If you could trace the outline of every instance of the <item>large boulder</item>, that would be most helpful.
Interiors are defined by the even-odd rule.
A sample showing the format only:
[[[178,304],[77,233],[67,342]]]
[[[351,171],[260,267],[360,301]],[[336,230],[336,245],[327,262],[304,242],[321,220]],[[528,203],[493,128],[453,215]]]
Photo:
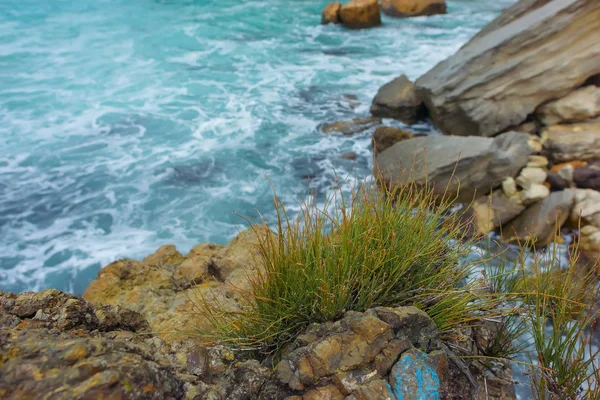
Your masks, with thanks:
[[[202,299],[218,302],[233,311],[239,308],[236,300],[240,290],[246,290],[250,288],[247,278],[253,276],[259,268],[259,264],[255,262],[258,252],[256,245],[261,227],[256,226],[252,229],[242,232],[227,246],[208,244],[196,245],[185,257],[172,245],[163,246],[155,253],[140,261],[126,259],[115,261],[99,271],[97,279],[90,283],[82,297],[88,301],[125,307],[140,313],[147,319],[153,332],[159,333],[163,339],[170,340],[188,338],[191,331],[196,330],[207,331],[212,327],[207,320],[197,313],[198,302]]]
[[[600,11],[600,3],[596,0],[558,0],[545,3],[527,1],[522,14],[512,20],[502,17],[501,23],[493,23],[495,29],[487,30],[485,35],[478,35],[452,56],[439,64],[416,81],[417,92],[424,102],[435,125],[446,134],[468,136],[493,136],[521,123],[542,104],[562,97],[581,85],[590,77],[600,73]]]
[[[221,348],[204,348],[190,342],[165,342],[150,332],[148,324],[140,314],[119,307],[91,304],[78,297],[53,290],[38,293],[6,294],[0,292],[0,399],[34,399],[43,398],[60,400],[83,399],[187,399],[216,398],[246,400],[257,398],[261,386],[270,377],[270,371],[255,361],[237,361],[231,352]]]
[[[575,200],[574,190],[567,189],[563,191],[555,192],[550,193],[546,198],[538,202],[526,210],[521,215],[504,227],[503,232],[503,238],[508,241],[518,241],[522,243],[527,242],[536,246],[541,247],[548,245],[555,237],[558,233],[560,228],[567,221],[571,214],[571,210]]]
[[[425,117],[426,111],[422,102],[416,93],[415,86],[404,74],[398,77],[382,86],[378,91],[372,103],[370,111],[372,115],[385,118],[393,118],[401,121],[407,124],[413,124]]]
[[[588,160],[596,158],[600,158],[600,118],[583,123],[559,125],[550,126],[542,131],[542,137],[544,140],[544,149],[550,156],[554,162],[562,162],[574,160]]]
[[[446,5],[445,0],[381,0],[381,6],[382,10],[385,14],[396,17],[406,17],[425,16],[439,14],[446,14]]]
[[[381,23],[380,9],[378,0],[351,0],[350,2],[342,6],[339,12],[339,17],[342,24],[345,27],[353,29],[360,29],[372,27],[380,25]]]
[[[600,87],[589,85],[574,91],[562,98],[545,104],[540,107],[536,110],[536,115],[544,125],[555,125],[560,123],[579,122],[593,118],[600,115]]]
[[[477,195],[486,195],[494,188],[500,185],[506,177],[515,177],[527,163],[532,150],[529,144],[529,135],[510,131],[495,138],[431,136],[413,138],[398,143],[376,156],[373,173],[386,185],[391,188],[411,182],[421,185],[428,183],[433,187],[434,193],[452,195],[458,193],[458,199],[469,202]]]

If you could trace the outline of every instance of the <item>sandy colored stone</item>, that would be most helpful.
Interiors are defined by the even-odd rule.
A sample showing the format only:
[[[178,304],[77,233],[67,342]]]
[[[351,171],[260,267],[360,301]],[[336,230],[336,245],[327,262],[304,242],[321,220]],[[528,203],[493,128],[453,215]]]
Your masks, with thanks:
[[[339,13],[340,21],[344,27],[354,29],[362,29],[381,25],[380,10],[378,0],[351,0],[349,3],[342,5]]]
[[[545,104],[541,106],[536,110],[536,114],[543,124],[549,126],[564,123],[585,121],[600,115],[600,88],[593,85],[589,85],[575,90],[562,98]]]
[[[543,184],[535,183],[528,185],[530,186],[520,192],[520,199],[523,205],[529,205],[537,202],[544,199],[549,196],[550,192],[549,188]]]
[[[396,17],[406,17],[425,16],[439,14],[445,14],[447,9],[445,0],[381,0],[381,6],[382,10],[385,14]]]
[[[550,155],[553,161],[557,163],[575,160],[586,161],[591,159],[600,158],[600,119],[596,119],[588,122],[582,123],[563,125],[556,125],[548,127],[542,131],[542,136],[545,140],[544,144],[544,148]]]
[[[503,225],[517,216],[525,210],[525,206],[521,203],[507,196],[503,191],[497,190],[492,193],[488,196],[483,196],[475,200],[471,207],[471,212],[474,217],[474,225],[477,235],[485,235],[503,226]]]
[[[372,143],[375,155],[380,153],[400,141],[412,138],[413,134],[409,131],[394,127],[381,126],[377,128],[373,134],[372,139]]]
[[[540,185],[544,183],[546,179],[547,175],[546,171],[544,169],[536,167],[527,167],[522,169],[519,175],[516,179],[516,183],[523,189],[527,189],[536,184]]]
[[[527,167],[541,168],[545,168],[547,167],[549,162],[547,158],[547,157],[539,155],[533,155],[529,156]]]
[[[328,23],[338,24],[341,22],[339,17],[339,13],[341,8],[341,2],[332,2],[327,5],[324,9],[322,13],[322,17],[321,24],[330,24]]]

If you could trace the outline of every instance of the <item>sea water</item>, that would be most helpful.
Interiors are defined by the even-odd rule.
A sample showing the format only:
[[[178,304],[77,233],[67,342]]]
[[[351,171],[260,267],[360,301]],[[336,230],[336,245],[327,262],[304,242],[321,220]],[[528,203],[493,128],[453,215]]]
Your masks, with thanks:
[[[407,19],[383,18],[383,27],[353,31],[335,25],[320,26],[320,14],[328,0],[0,0],[0,290],[16,292],[52,288],[81,294],[103,265],[122,257],[140,258],[171,242],[183,253],[199,242],[226,243],[247,225],[243,217],[273,219],[272,190],[291,208],[308,192],[321,196],[338,177],[365,178],[371,173],[370,131],[352,137],[323,134],[319,128],[325,123],[367,115],[371,100],[380,86],[403,72],[413,80],[450,55],[514,0],[448,0],[448,14]],[[355,161],[339,158],[344,152],[356,152]],[[425,123],[414,128],[427,132],[433,129]]]

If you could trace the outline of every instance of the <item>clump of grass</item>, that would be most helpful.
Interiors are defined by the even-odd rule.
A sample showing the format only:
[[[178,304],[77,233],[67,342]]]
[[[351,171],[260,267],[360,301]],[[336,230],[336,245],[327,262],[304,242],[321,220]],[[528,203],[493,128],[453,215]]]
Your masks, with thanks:
[[[304,203],[297,218],[289,218],[284,206],[275,196],[274,204],[277,211],[277,226],[262,236],[259,245],[263,269],[251,281],[251,290],[243,294],[242,312],[226,312],[217,304],[205,304],[206,314],[218,332],[213,339],[230,343],[239,348],[252,349],[264,355],[273,354],[290,342],[310,324],[337,319],[347,311],[362,311],[378,306],[416,305],[428,313],[437,324],[442,334],[451,332],[453,327],[472,318],[470,313],[477,295],[463,284],[471,271],[469,265],[459,262],[470,250],[469,242],[463,240],[464,224],[455,216],[446,214],[449,203],[437,198],[426,188],[408,186],[395,189],[394,194],[363,188],[354,192],[349,200],[336,190],[322,209]]]

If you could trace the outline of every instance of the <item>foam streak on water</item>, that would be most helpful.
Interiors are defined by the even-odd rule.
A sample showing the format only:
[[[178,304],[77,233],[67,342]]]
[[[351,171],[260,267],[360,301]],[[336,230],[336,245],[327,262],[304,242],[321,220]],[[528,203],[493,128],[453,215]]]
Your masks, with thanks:
[[[368,113],[369,102],[379,86],[402,72],[414,79],[454,52],[512,0],[449,0],[449,15],[399,20],[384,18],[382,28],[351,32],[336,26],[319,26],[320,12],[328,0],[52,0],[0,0],[0,259],[0,290],[20,291],[53,287],[81,294],[101,266],[120,257],[142,257],[165,243],[175,243],[182,252],[202,241],[225,243],[246,223],[232,212],[254,217],[257,210],[270,217],[271,191],[264,174],[268,173],[283,200],[292,204],[309,185],[322,192],[333,180],[334,172],[366,177],[370,170],[369,132],[355,137],[325,136],[317,130],[321,123]],[[362,104],[354,110],[343,94],[355,94]],[[354,150],[359,156],[355,162],[340,159],[339,154]]]

